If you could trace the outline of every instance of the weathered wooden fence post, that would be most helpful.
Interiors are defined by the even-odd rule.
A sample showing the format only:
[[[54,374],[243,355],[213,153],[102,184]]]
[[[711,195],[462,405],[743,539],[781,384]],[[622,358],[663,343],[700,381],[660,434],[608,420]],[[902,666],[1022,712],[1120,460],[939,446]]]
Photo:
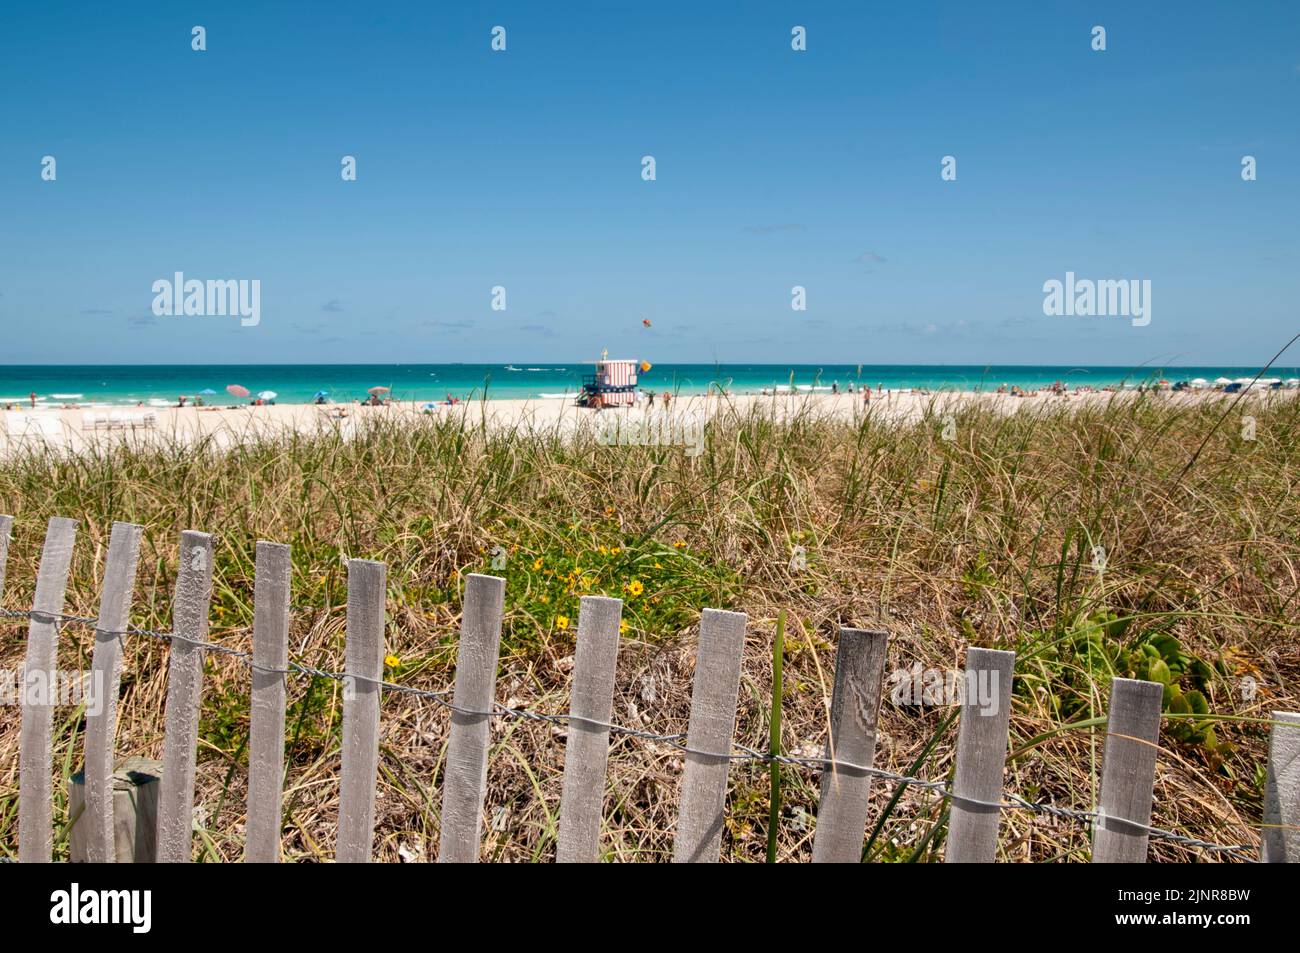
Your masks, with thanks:
[[[209,608],[212,588],[213,544],[209,534],[188,530],[181,533],[173,617],[173,637],[170,642],[163,756],[163,774],[160,782],[157,848],[157,860],[161,863],[189,863],[192,858],[193,800],[197,752],[197,737],[203,687],[204,649],[197,643],[206,642],[209,629]]]
[[[246,828],[245,862],[275,863],[280,859],[284,757],[284,730],[286,697],[285,672],[288,660],[288,635],[291,559],[290,546],[258,540],[256,547],[253,652],[249,757],[248,817]]]
[[[38,572],[21,688],[21,715],[19,769],[19,861],[28,863],[52,861],[52,718],[58,685],[57,664],[58,621],[53,617],[63,613],[67,580],[77,529],[77,521],[53,516],[49,521]]]
[[[161,762],[143,757],[129,757],[113,771],[105,786],[110,800],[111,821],[109,862],[128,863],[155,863],[157,854],[157,824],[161,769]],[[71,862],[87,862],[90,852],[89,836],[92,829],[80,823],[74,823],[69,833],[69,853]],[[69,816],[74,818],[82,815],[86,802],[85,795],[86,785],[84,772],[71,777],[69,781]]]
[[[1148,834],[1144,827],[1150,823],[1164,686],[1157,682],[1116,678],[1112,682],[1103,765],[1100,811],[1102,815],[1095,827],[1092,861],[1096,863],[1141,863],[1146,861]]]
[[[13,517],[6,515],[0,515],[0,597],[4,596],[5,574]]]
[[[1261,840],[1261,860],[1266,863],[1300,863],[1300,713],[1275,712],[1270,715],[1275,724],[1271,728],[1265,795],[1264,824]]]
[[[814,863],[857,863],[861,861],[869,809],[869,796],[872,778],[868,771],[873,765],[888,634],[883,631],[841,628],[839,635],[826,757],[836,763],[827,767],[823,772],[812,859]]]
[[[111,531],[92,658],[91,688],[92,700],[87,706],[85,740],[84,813],[74,822],[70,846],[70,860],[104,863],[118,860],[114,813],[119,780],[115,779],[113,747],[116,727],[123,633],[127,630],[134,587],[142,526],[115,521]],[[156,825],[156,815],[131,819],[131,824]],[[154,834],[151,829],[147,840],[153,844]],[[83,845],[84,852],[71,849]]]
[[[983,805],[1001,802],[1011,705],[1015,652],[970,648],[967,653],[965,673],[965,694],[960,720],[945,862],[952,863],[969,862],[986,863],[995,861],[1001,810]]]
[[[698,652],[692,686],[692,697],[688,728],[686,763],[679,812],[674,839],[674,862],[715,862],[719,860],[740,676],[747,622],[746,614],[714,609],[704,609],[701,619]]]
[[[492,710],[494,700],[504,602],[505,579],[471,573],[467,578],[462,610],[462,622],[455,677],[454,704],[458,710],[453,711],[444,772],[439,862],[469,863],[478,861],[482,810],[485,797]]]
[[[580,601],[579,623],[571,693],[558,833],[557,862],[595,863],[599,856],[599,837],[602,814],[610,732],[607,726],[611,717],[622,603],[619,599],[585,595]]]
[[[386,565],[372,560],[351,559],[348,563],[348,599],[342,754],[336,863],[369,863],[372,853],[377,776],[381,689],[386,601]]]

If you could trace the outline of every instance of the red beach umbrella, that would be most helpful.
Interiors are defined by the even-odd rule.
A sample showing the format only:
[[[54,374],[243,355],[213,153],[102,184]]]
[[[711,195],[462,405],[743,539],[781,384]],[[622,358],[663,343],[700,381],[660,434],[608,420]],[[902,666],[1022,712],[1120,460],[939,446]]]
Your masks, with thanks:
[[[233,396],[239,398],[246,398],[250,396],[250,391],[246,388],[237,384],[233,384],[226,387],[227,392]]]
[[[381,394],[385,394],[390,391],[390,387],[381,386],[377,386],[369,389],[368,393],[373,396],[377,396]]]

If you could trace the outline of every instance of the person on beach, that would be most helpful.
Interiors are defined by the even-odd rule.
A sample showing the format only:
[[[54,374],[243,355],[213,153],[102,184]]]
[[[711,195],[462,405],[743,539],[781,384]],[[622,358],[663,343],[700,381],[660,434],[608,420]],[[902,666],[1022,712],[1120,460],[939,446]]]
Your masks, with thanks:
[[[648,408],[653,410],[654,406],[655,396],[654,392],[651,390],[646,392],[647,399],[648,403]]]
[[[839,389],[838,380],[834,380],[832,386],[832,394],[839,394]]]
[[[671,399],[671,394],[665,390],[662,395],[662,404],[664,409],[668,410],[670,405]]]
[[[29,398],[32,408],[36,408],[37,399],[37,395],[35,391],[30,393]]]

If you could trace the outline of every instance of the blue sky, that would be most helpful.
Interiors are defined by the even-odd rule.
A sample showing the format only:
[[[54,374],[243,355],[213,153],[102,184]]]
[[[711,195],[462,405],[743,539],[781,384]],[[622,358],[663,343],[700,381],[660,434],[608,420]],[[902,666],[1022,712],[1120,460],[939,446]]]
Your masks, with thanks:
[[[234,3],[28,4],[6,8],[0,58],[0,363],[545,361],[592,358],[603,348],[664,362],[1259,364],[1300,327],[1300,3],[646,3]],[[188,277],[260,279],[261,324],[251,329],[228,317],[153,317],[151,283],[179,271]],[[1070,270],[1082,277],[1151,279],[1153,321],[1044,316],[1042,283]],[[1258,181],[1241,181],[1241,156],[1257,157]],[[341,156],[357,157],[358,181],[340,179]],[[807,27],[808,51],[790,50],[793,25]],[[957,181],[940,181],[942,156],[957,157]],[[507,28],[507,52],[491,52],[490,29]],[[190,50],[193,25],[207,28],[207,52]],[[790,309],[791,286],[807,288],[807,311]],[[490,310],[492,286],[507,288],[507,311]],[[57,181],[41,181],[42,156],[57,158]],[[640,158],[655,156],[658,180],[642,181]],[[1092,51],[1090,30],[1106,27],[1107,51]]]

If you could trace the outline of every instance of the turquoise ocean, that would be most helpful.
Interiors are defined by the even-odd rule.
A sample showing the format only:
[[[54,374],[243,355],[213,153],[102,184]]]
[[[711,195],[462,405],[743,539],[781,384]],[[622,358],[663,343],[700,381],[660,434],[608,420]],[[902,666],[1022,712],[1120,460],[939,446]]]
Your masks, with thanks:
[[[441,400],[450,395],[464,399],[558,398],[578,391],[583,375],[594,370],[588,362],[519,362],[513,364],[221,365],[62,366],[50,365],[0,366],[0,403],[25,403],[34,391],[41,405],[174,405],[181,394],[191,398],[208,389],[207,403],[237,403],[226,392],[227,385],[239,384],[255,394],[271,390],[279,403],[309,403],[319,391],[327,391],[331,402],[364,399],[372,386],[390,387],[393,399],[416,402]],[[1259,367],[1187,367],[913,365],[799,364],[658,364],[639,377],[641,388],[687,395],[722,388],[735,394],[756,393],[766,388],[793,386],[800,391],[829,390],[833,384],[908,389],[992,391],[1005,383],[1033,390],[1061,380],[1072,387],[1135,386],[1161,379],[1178,380],[1254,377]],[[1286,379],[1300,376],[1297,367],[1273,367],[1266,376]]]

